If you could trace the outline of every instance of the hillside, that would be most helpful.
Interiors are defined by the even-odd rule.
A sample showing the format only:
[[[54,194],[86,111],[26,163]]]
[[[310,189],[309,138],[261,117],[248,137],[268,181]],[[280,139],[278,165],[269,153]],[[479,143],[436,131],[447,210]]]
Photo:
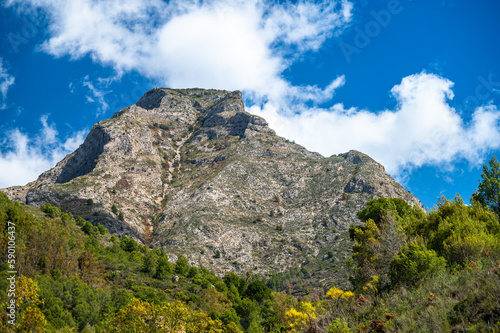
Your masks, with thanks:
[[[409,206],[400,199],[379,199],[371,201],[359,215],[366,223],[352,227],[349,234],[357,241],[353,248],[353,289],[344,291],[335,286],[319,294],[311,293],[298,298],[285,293],[272,291],[272,281],[262,281],[256,275],[226,273],[222,279],[206,268],[190,267],[183,255],[171,263],[163,251],[150,249],[126,237],[117,238],[100,225],[93,226],[88,222],[49,205],[38,208],[12,202],[0,192],[0,306],[5,309],[12,299],[11,270],[15,267],[16,321],[12,326],[8,311],[0,311],[0,332],[160,332],[272,332],[497,332],[500,327],[500,226],[497,215],[480,204],[465,205],[459,196],[452,200],[441,199],[436,210],[427,213]],[[15,263],[7,260],[7,247],[12,235],[15,239]],[[394,235],[393,225],[398,225],[400,232]],[[386,251],[388,245],[394,252]],[[368,260],[358,260],[368,255]]]

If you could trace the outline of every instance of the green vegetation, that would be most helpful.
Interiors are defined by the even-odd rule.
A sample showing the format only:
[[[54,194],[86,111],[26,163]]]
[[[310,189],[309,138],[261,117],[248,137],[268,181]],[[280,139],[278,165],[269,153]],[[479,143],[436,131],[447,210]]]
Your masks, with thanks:
[[[111,211],[114,213],[112,214],[118,215],[118,209],[116,205],[117,204],[113,204],[111,208]]]
[[[489,168],[485,163],[483,166],[483,171],[481,175],[481,180],[477,191],[473,195],[472,199],[477,201],[483,205],[491,208],[498,215],[500,215],[500,164],[494,155],[489,162]]]
[[[185,255],[179,254],[173,263],[162,250],[152,250],[130,238],[111,235],[101,224],[96,225],[47,204],[39,209],[12,202],[0,192],[0,304],[5,310],[8,300],[8,247],[9,237],[16,234],[16,268],[17,321],[15,326],[8,324],[7,312],[0,313],[0,332],[321,332],[500,332],[500,225],[495,200],[481,200],[483,193],[496,193],[487,189],[499,181],[496,158],[491,160],[490,168],[485,167],[478,191],[473,195],[471,204],[466,206],[458,194],[452,201],[442,197],[432,211],[426,212],[399,199],[381,198],[370,201],[358,214],[362,224],[350,227],[349,236],[353,243],[349,262],[350,286],[327,286],[314,289],[304,281],[314,276],[320,278],[325,266],[337,265],[337,257],[347,253],[343,247],[326,249],[315,257],[310,256],[306,263],[287,272],[277,273],[263,280],[249,272],[243,276],[228,272],[222,279],[204,267],[191,266]],[[8,229],[8,222],[15,223],[15,233]],[[221,258],[220,250],[216,250],[214,257]],[[346,271],[346,267],[337,267],[340,273]],[[344,231],[339,237],[348,237]],[[344,240],[337,244],[350,244]]]
[[[127,237],[118,238],[110,234],[100,225],[95,226],[80,217],[75,218],[56,207],[45,204],[41,210],[10,201],[0,192],[0,224],[1,230],[0,303],[4,309],[9,299],[6,292],[8,283],[7,248],[8,240],[7,221],[15,223],[17,269],[19,273],[16,293],[22,297],[18,307],[18,318],[15,326],[8,324],[7,312],[2,312],[0,319],[0,332],[24,332],[28,331],[47,332],[153,332],[161,331],[216,332],[270,331],[274,328],[286,328],[286,320],[277,318],[275,302],[287,296],[283,293],[274,293],[261,281],[251,275],[243,277],[230,273],[223,279],[216,276],[206,268],[190,266],[186,257],[179,255],[175,263],[170,262],[164,252],[150,249]]]

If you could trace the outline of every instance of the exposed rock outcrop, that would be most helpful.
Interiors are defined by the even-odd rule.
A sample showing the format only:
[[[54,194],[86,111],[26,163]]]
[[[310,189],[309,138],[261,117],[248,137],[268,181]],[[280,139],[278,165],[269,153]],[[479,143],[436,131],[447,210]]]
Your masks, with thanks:
[[[249,270],[256,272],[283,271],[301,264],[310,258],[325,254],[330,249],[341,247],[344,240],[341,236],[352,223],[359,223],[355,214],[370,200],[379,197],[400,197],[412,204],[420,205],[418,200],[386,174],[383,167],[366,155],[356,151],[329,157],[323,157],[276,135],[264,119],[245,112],[240,92],[193,89],[178,90],[155,88],[144,95],[137,103],[118,112],[110,119],[96,124],[80,147],[27,186],[4,189],[10,198],[37,206],[50,203],[94,222],[99,222],[115,233],[127,235],[153,247],[163,248],[173,258],[182,252],[193,264],[206,266],[220,273],[227,271],[245,272]],[[112,205],[118,206],[119,214],[112,213]],[[215,258],[215,253],[220,253],[220,258]]]

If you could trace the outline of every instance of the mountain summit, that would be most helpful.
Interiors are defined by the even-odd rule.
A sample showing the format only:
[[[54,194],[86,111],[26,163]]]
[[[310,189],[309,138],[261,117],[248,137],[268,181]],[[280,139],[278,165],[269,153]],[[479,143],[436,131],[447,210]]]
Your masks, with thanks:
[[[100,122],[94,126],[81,146],[51,169],[41,174],[37,180],[26,185],[2,190],[12,199],[36,206],[49,203],[95,223],[100,223],[114,233],[131,237],[153,247],[164,249],[171,259],[182,253],[191,263],[202,265],[220,273],[228,271],[245,272],[251,270],[255,272],[284,271],[337,248],[349,226],[359,222],[355,214],[370,200],[379,197],[399,197],[412,204],[420,205],[419,201],[387,174],[382,166],[366,155],[356,151],[325,158],[277,135],[264,119],[245,112],[241,93],[216,90],[155,88],[147,92],[137,103],[118,112],[110,119]]]

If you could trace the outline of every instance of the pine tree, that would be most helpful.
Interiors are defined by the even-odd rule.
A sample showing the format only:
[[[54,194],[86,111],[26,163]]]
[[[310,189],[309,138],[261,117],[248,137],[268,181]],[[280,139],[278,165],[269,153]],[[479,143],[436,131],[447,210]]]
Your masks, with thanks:
[[[490,207],[497,215],[500,215],[500,164],[494,155],[489,162],[489,168],[487,164],[483,164],[483,171],[481,175],[481,178],[478,189],[476,190],[471,199],[480,203],[484,206]]]

